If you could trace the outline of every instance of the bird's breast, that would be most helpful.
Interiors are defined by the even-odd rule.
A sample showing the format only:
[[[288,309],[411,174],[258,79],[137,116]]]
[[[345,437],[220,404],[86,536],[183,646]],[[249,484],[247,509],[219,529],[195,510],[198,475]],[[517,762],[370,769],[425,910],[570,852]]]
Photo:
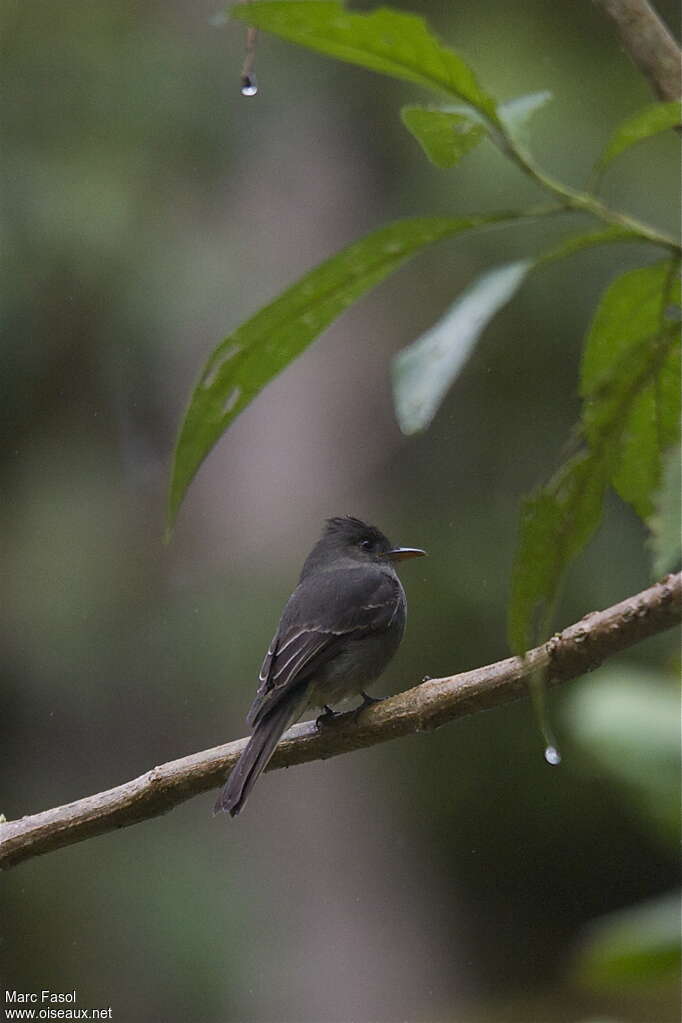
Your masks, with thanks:
[[[310,698],[310,706],[332,705],[359,693],[378,679],[394,656],[402,639],[405,626],[405,604],[403,599],[399,604],[388,628],[380,632],[372,632],[347,639],[333,658],[321,668],[314,678]]]

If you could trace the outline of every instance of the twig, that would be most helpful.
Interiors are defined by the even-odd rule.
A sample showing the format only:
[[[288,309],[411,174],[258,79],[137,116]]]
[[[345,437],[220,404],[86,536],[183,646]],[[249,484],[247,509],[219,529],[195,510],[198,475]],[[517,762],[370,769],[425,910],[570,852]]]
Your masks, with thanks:
[[[663,101],[676,101],[682,97],[682,55],[679,46],[648,0],[594,0],[616,23],[623,45],[638,68],[648,79],[656,95]]]
[[[678,100],[682,94],[682,55],[678,45],[647,0],[595,0],[617,23],[623,43],[640,70],[649,77],[657,93],[663,100]],[[494,123],[489,123],[491,139],[501,150],[512,161],[540,187],[556,196],[567,209],[588,213],[606,223],[626,229],[655,244],[667,247],[678,255],[682,250],[676,239],[628,214],[613,209],[591,192],[577,190],[565,184],[542,169],[526,149],[499,119]]]
[[[529,653],[525,659],[515,657],[450,677],[429,680],[366,709],[357,719],[353,712],[340,716],[336,722],[319,731],[312,722],[296,725],[285,734],[269,766],[274,769],[326,758],[413,733],[432,730],[459,717],[485,710],[527,695],[527,679],[532,671],[546,669],[549,684],[558,684],[580,676],[629,646],[679,623],[682,616],[682,573],[678,573],[603,611],[592,613]],[[41,813],[0,824],[0,867],[6,868],[55,849],[162,814],[191,797],[221,784],[247,742],[245,738],[155,767],[143,775],[117,787]],[[222,819],[215,827],[227,826]]]

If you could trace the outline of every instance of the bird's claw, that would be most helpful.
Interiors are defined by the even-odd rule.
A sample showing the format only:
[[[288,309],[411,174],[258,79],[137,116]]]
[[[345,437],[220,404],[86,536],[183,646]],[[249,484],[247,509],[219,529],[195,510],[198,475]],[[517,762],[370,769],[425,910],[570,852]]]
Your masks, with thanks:
[[[377,698],[369,696],[365,691],[361,691],[362,703],[354,710],[354,715],[357,720],[364,710],[378,703],[382,702],[382,698]]]
[[[316,719],[315,723],[318,730],[321,730],[331,724],[338,715],[328,705],[324,705],[323,713],[320,714]]]

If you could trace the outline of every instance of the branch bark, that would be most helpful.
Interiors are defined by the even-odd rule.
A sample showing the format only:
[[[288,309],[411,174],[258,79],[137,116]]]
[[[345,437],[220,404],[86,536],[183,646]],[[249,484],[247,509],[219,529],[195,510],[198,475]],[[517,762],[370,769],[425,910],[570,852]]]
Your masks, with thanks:
[[[608,658],[654,634],[675,626],[682,618],[682,573],[677,573],[607,609],[589,614],[522,658],[515,657],[449,677],[429,680],[387,699],[356,716],[353,712],[341,715],[334,723],[319,731],[313,722],[296,725],[282,738],[268,770],[326,758],[413,733],[429,731],[458,718],[509,702],[527,694],[527,681],[533,670],[546,670],[548,685],[560,684],[590,671]],[[58,848],[165,813],[183,801],[221,784],[246,744],[245,738],[155,767],[139,777],[114,788],[40,813],[0,824],[0,867],[6,868]]]
[[[646,76],[659,99],[666,101],[676,101],[682,97],[682,65],[680,48],[671,33],[647,0],[594,0],[615,22],[623,45],[637,67]]]

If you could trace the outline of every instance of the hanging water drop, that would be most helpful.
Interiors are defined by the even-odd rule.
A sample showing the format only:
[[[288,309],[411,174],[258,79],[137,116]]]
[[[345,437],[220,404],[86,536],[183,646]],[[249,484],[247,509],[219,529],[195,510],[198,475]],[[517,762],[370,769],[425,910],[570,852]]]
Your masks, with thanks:
[[[546,762],[554,767],[561,763],[561,755],[558,749],[554,745],[549,745],[545,748],[544,755]]]
[[[258,92],[258,86],[255,74],[251,72],[242,75],[241,80],[241,94],[248,97],[255,96]]]

